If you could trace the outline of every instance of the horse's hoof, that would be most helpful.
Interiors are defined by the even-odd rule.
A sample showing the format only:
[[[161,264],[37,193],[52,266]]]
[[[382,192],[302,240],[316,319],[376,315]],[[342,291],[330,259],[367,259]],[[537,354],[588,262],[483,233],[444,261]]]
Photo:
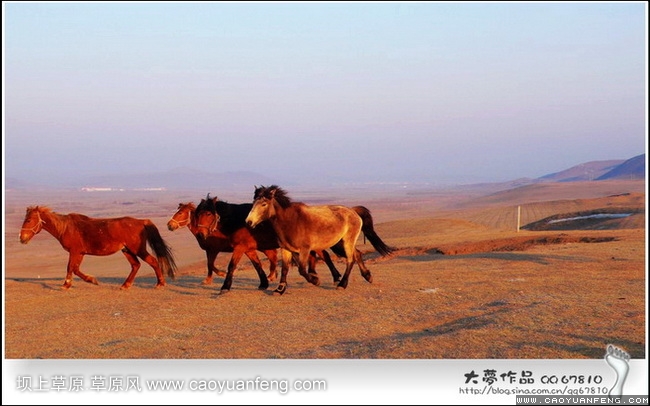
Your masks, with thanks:
[[[167,285],[163,283],[158,283],[160,284],[156,284],[154,288],[157,289],[161,289],[165,287]]]
[[[344,290],[347,288],[344,286],[338,285],[336,289],[339,290]]]
[[[314,274],[309,274],[310,277],[308,279],[309,282],[316,286],[320,286],[320,279],[316,276],[312,275]]]
[[[269,285],[267,284],[265,285],[260,285],[258,288],[258,290],[264,290],[268,289]]]
[[[226,272],[222,271],[216,271],[216,274],[221,277],[225,277],[227,274]]]
[[[230,292],[230,289],[221,289],[219,293],[220,295],[224,295]]]
[[[120,288],[120,290],[128,290],[130,287],[130,285],[122,285]]]
[[[89,282],[95,285],[99,285],[99,283],[97,279],[93,277],[94,278],[91,278]]]
[[[283,295],[286,291],[287,285],[285,284],[280,284],[276,289],[274,292],[274,294]]]
[[[212,283],[212,279],[206,279],[201,282],[201,285],[211,285]]]

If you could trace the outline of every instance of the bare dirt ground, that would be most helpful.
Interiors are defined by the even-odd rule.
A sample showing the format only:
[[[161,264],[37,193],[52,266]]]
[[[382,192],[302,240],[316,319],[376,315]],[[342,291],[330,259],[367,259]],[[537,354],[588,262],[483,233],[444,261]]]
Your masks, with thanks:
[[[312,286],[292,268],[286,295],[272,295],[277,281],[266,291],[257,290],[258,278],[248,259],[243,259],[235,275],[231,293],[218,295],[223,278],[215,277],[214,285],[200,285],[206,273],[205,256],[188,230],[167,231],[166,224],[180,202],[200,201],[201,193],[160,192],[106,193],[7,191],[5,217],[5,358],[10,359],[283,359],[370,358],[395,359],[551,359],[600,358],[609,342],[623,348],[634,358],[645,358],[646,290],[646,247],[645,181],[539,185],[480,197],[461,191],[420,191],[371,196],[356,194],[317,196],[288,193],[297,201],[353,205],[362,203],[372,211],[379,236],[399,251],[382,259],[361,237],[358,246],[375,278],[372,284],[365,282],[355,266],[347,290],[336,290],[324,264],[318,263],[321,286]],[[164,289],[156,289],[153,271],[144,263],[130,291],[119,290],[130,266],[120,253],[107,257],[85,257],[81,269],[98,278],[100,285],[92,285],[75,278],[71,290],[61,291],[68,255],[45,230],[24,246],[17,237],[27,205],[47,205],[61,214],[74,211],[101,218],[125,215],[151,218],[174,249],[180,272]],[[634,211],[632,215],[574,229],[535,231],[517,229],[517,211],[521,226],[549,217],[611,208]],[[233,203],[248,201],[248,196],[219,196]],[[216,265],[224,270],[231,254],[222,253]],[[344,262],[337,260],[337,268],[344,270]],[[266,270],[268,261],[260,254]]]

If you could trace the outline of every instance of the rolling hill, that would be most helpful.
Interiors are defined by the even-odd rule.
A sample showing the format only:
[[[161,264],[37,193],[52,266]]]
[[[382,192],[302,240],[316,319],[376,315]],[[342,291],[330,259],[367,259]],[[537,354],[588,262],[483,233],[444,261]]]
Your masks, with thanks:
[[[605,161],[594,161],[583,163],[561,171],[542,176],[543,177],[538,178],[539,181],[564,182],[585,181],[594,180],[620,166],[626,160],[607,160]]]
[[[616,166],[606,173],[595,179],[597,180],[629,179],[645,179],[645,153],[632,158]]]

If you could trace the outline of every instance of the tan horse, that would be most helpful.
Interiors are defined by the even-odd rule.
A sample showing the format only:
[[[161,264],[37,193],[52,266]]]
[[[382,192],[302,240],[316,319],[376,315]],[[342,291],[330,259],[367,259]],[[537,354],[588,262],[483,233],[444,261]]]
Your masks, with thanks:
[[[67,289],[71,286],[73,273],[88,283],[98,284],[96,278],[81,272],[80,267],[84,255],[105,256],[113,254],[121,250],[131,266],[131,271],[120,289],[127,289],[131,286],[140,266],[139,257],[151,266],[155,272],[157,280],[156,288],[166,285],[163,269],[172,280],[175,275],[176,265],[171,249],[162,238],[158,230],[151,220],[128,217],[98,219],[75,213],[59,214],[46,207],[32,206],[27,208],[25,218],[19,235],[21,243],[26,244],[43,229],[47,231],[58,240],[61,245],[69,254],[66,277],[62,288]],[[151,255],[147,250],[147,243],[151,246],[156,256]]]
[[[276,292],[282,294],[286,291],[287,283],[286,279],[290,261],[295,252],[298,256],[298,265],[299,273],[311,283],[318,285],[318,278],[306,271],[307,261],[310,251],[318,251],[338,245],[342,246],[346,260],[346,270],[337,287],[345,290],[348,284],[349,274],[355,262],[358,266],[362,275],[368,282],[372,282],[372,275],[363,262],[361,252],[356,249],[356,242],[362,231],[363,221],[360,215],[353,209],[338,205],[329,205],[311,206],[298,202],[292,202],[284,190],[275,185],[255,189],[253,206],[246,219],[248,225],[253,228],[263,221],[268,220],[272,225],[277,234],[282,250],[282,256],[283,262],[281,280]],[[381,251],[382,255],[390,253],[391,249],[387,246]]]

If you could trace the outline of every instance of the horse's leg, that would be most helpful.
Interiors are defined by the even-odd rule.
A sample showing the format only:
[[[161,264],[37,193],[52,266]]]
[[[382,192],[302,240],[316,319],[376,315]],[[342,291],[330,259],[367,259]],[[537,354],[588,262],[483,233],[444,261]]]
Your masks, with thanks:
[[[146,263],[152,267],[156,275],[157,281],[155,288],[160,288],[166,286],[166,282],[165,281],[164,276],[160,268],[158,260],[152,255],[145,251],[139,255]],[[133,273],[133,277],[135,277],[135,273]]]
[[[212,268],[212,272],[215,273],[216,273],[217,276],[224,277],[226,276],[226,272],[217,268],[215,264],[216,259],[220,251],[216,250],[214,251],[214,255],[212,258],[210,263]]]
[[[298,263],[298,269],[300,274],[309,282],[316,286],[320,286],[319,276],[315,273],[307,273],[308,262],[310,257],[310,250],[301,250],[299,254]]]
[[[321,253],[322,258],[329,268],[333,278],[333,281],[335,284],[339,282],[341,278],[341,274],[340,273],[334,265],[334,264],[329,254],[326,250],[322,250]]]
[[[252,250],[248,251],[247,250],[246,255],[249,259],[253,265],[258,274],[260,280],[260,284],[258,289],[263,290],[267,289],[269,285],[268,279],[264,271],[260,260],[255,249]]]
[[[136,255],[135,255],[128,250],[123,248],[122,252],[131,266],[131,270],[129,274],[122,285],[120,289],[125,290],[130,288],[137,273],[141,265]]]
[[[292,252],[285,249],[281,249],[282,262],[280,283],[274,292],[281,295],[286,292],[287,284],[287,277],[289,269],[290,268],[293,256]]]
[[[277,268],[278,258],[277,249],[273,249],[271,250],[267,250],[263,251],[269,260],[270,265],[269,263],[270,269],[269,267],[268,281],[274,281],[277,277]]]
[[[95,277],[87,275],[80,271],[80,265],[83,259],[83,255],[70,253],[67,268],[67,272],[66,277],[61,289],[70,289],[72,282],[72,275],[74,274],[80,277],[84,281],[98,285],[98,283]]]
[[[239,247],[235,247],[232,254],[228,265],[228,269],[220,292],[222,294],[226,293],[230,291],[233,279],[234,273],[239,262],[241,258],[244,253],[244,249]]]
[[[152,255],[147,251],[145,246],[140,248],[137,254],[125,247],[122,251],[132,267],[132,269],[129,275],[121,287],[123,289],[127,289],[131,286],[140,267],[140,263],[137,259],[140,258],[144,261],[154,270],[157,280],[155,288],[165,287],[166,283],[158,261],[156,257]]]
[[[372,283],[372,279],[373,279],[370,271],[365,265],[362,258],[362,254],[358,249],[356,250],[355,251],[355,260],[357,264],[359,267],[360,272],[363,277],[367,282]]]
[[[357,251],[355,247],[355,240],[344,241],[344,245],[346,257],[346,269],[343,276],[338,285],[336,289],[343,289],[347,288],[350,273],[353,266],[357,257],[356,254]]]
[[[346,269],[342,277],[337,286],[337,289],[346,289],[348,284],[349,276],[351,270],[354,264],[354,260],[349,258],[347,260]]]
[[[214,264],[217,256],[219,252],[210,249],[206,249],[207,273],[207,277],[200,283],[203,285],[208,285],[212,284],[213,276],[214,273],[220,274],[219,273]]]
[[[317,251],[310,251],[310,253],[308,263],[308,273],[311,274],[317,274],[316,267],[317,262],[318,258],[316,252]],[[321,256],[322,258],[322,253]]]

